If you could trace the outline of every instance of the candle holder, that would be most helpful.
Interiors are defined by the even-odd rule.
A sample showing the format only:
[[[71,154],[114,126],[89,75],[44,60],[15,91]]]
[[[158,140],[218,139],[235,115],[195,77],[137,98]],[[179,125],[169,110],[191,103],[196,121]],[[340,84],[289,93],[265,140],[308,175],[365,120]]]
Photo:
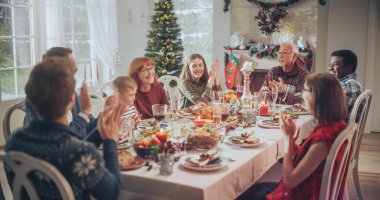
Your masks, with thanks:
[[[243,95],[241,96],[241,100],[244,108],[249,107],[250,107],[251,92],[250,91],[250,76],[251,74],[254,70],[251,62],[245,62],[242,68],[241,67],[241,71],[243,74],[244,78],[244,82]]]

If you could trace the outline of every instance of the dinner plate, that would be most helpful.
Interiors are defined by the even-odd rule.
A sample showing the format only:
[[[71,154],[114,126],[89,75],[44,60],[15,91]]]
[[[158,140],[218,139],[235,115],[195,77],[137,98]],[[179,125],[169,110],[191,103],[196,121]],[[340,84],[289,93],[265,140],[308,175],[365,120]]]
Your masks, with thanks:
[[[176,115],[181,118],[193,119],[197,118],[190,113],[183,111],[179,111],[175,113],[177,114]]]
[[[259,122],[258,125],[259,126],[265,128],[273,128],[278,129],[280,128],[279,124],[277,125],[271,123],[270,124],[271,120],[263,120]]]
[[[300,111],[296,110],[295,111],[293,107],[288,107],[283,109],[285,109],[285,111],[291,112],[295,114],[302,115],[308,114],[310,113],[306,110],[302,110]]]
[[[258,140],[258,142],[252,144],[246,143],[238,144],[240,143],[235,143],[231,140],[234,138],[241,137],[239,136],[229,136],[231,137],[227,137],[225,141],[227,144],[235,146],[244,147],[244,148],[255,147],[262,145],[264,143],[263,140],[257,137],[256,137]]]
[[[121,170],[130,170],[139,168],[143,166],[145,162],[145,160],[139,157],[135,157],[135,158],[134,162],[133,162],[127,166],[126,165],[123,169],[122,167]]]
[[[191,163],[190,161],[192,158],[192,156],[191,156],[189,156],[182,160],[181,165],[186,168],[191,170],[198,171],[214,171],[219,170],[223,168],[227,165],[228,161],[228,160],[222,157],[220,157],[208,164],[203,166],[197,166]],[[197,156],[198,155],[193,155],[193,156]]]

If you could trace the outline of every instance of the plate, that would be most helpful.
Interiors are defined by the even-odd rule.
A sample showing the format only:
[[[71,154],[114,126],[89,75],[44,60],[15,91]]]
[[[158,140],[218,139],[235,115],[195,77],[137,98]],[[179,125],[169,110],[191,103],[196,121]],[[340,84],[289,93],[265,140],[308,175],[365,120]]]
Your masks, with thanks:
[[[176,115],[181,118],[193,119],[197,118],[193,115],[191,114],[193,113],[189,113],[184,111],[179,111],[175,113],[177,114]]]
[[[130,170],[139,168],[143,166],[145,162],[145,160],[139,157],[135,157],[135,158],[134,162],[133,162],[127,166],[126,165],[123,169],[122,167],[121,170]]]
[[[214,171],[219,170],[223,168],[227,165],[228,161],[227,159],[220,157],[218,158],[210,164],[210,163],[206,165],[202,166],[198,166],[194,165],[189,162],[194,156],[193,154],[193,156],[189,156],[182,160],[182,161],[181,165],[185,168],[196,171]]]
[[[262,145],[263,143],[262,139],[261,139],[257,137],[254,137],[258,139],[258,142],[252,144],[246,143],[239,144],[237,143],[232,142],[233,137],[234,138],[241,137],[239,136],[231,136],[227,138],[226,139],[226,143],[234,146],[245,147],[247,148],[252,147],[256,147]]]
[[[303,109],[300,111],[296,110],[292,107],[288,107],[284,109],[286,110],[285,111],[291,112],[295,114],[302,115],[309,114],[309,112],[308,111]]]
[[[271,123],[272,120],[262,120],[262,121],[258,123],[258,126],[265,128],[274,128],[279,129],[280,127],[278,123],[278,125],[274,124]]]

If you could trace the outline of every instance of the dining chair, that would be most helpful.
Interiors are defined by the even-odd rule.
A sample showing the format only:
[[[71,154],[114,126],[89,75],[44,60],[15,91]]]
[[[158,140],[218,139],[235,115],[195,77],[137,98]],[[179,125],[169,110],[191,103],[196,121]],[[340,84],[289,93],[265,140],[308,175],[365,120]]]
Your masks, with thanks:
[[[91,107],[91,114],[96,117],[101,112],[102,112],[104,108],[105,102],[104,98],[100,95],[95,93],[90,93],[90,97]]]
[[[40,199],[38,192],[34,186],[30,174],[37,172],[35,171],[41,172],[52,182],[55,184],[63,200],[71,200],[75,199],[74,194],[70,185],[65,178],[54,166],[47,162],[43,160],[39,159],[27,154],[20,152],[15,151],[13,152],[0,152],[0,160],[13,171],[15,175],[13,180],[12,189],[13,199],[18,200],[22,199],[25,191],[29,198],[30,199]]]
[[[364,199],[364,195],[362,191],[358,174],[359,154],[361,142],[366,122],[371,103],[372,98],[372,94],[370,90],[365,90],[356,100],[350,116],[350,120],[349,123],[357,123],[358,127],[354,135],[353,141],[353,145],[352,156],[350,160],[350,172],[352,169],[352,171],[355,187],[356,192],[359,198],[359,199],[363,200]]]
[[[168,96],[170,104],[172,109],[175,110],[178,108],[179,98],[179,78],[175,76],[166,75],[162,75],[158,80],[163,86]],[[172,83],[175,82],[174,84]]]
[[[23,112],[25,115],[25,102],[26,101],[22,100],[10,106],[6,111],[4,115],[3,122],[3,133],[5,141],[7,140],[11,133],[11,121],[13,113],[17,110],[19,110]],[[25,120],[25,116],[23,119]],[[20,123],[23,124],[23,123],[24,122]]]
[[[113,80],[111,80],[107,82],[102,85],[101,86],[99,90],[99,95],[104,98],[111,95],[112,94],[108,94],[110,88],[111,88],[113,92]]]
[[[356,123],[349,124],[347,128],[341,132],[334,142],[327,157],[324,168],[322,177],[320,193],[319,200],[333,200],[338,199],[341,186],[345,187],[345,192],[344,196],[347,197],[346,182],[343,181],[347,175],[350,159],[352,147],[351,143],[355,132],[358,126]],[[342,157],[340,161],[337,161],[339,153]]]

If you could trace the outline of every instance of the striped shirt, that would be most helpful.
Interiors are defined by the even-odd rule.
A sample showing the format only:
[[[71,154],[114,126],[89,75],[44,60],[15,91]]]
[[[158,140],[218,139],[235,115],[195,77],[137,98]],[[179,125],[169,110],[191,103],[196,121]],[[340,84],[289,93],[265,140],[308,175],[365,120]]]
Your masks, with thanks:
[[[122,114],[122,118],[127,118],[132,117],[137,114],[137,112],[136,107],[132,105],[126,112]]]

